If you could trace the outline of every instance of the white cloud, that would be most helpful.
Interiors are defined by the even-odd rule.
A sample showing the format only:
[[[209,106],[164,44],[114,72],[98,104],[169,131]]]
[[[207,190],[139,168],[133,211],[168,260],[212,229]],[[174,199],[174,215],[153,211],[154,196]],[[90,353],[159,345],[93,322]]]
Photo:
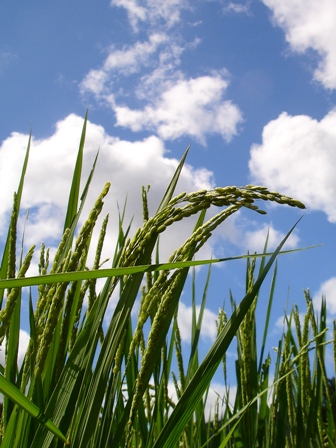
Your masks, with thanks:
[[[182,302],[179,303],[178,319],[178,323],[180,331],[182,341],[190,343],[191,338],[192,318],[192,306],[187,306]],[[214,341],[217,335],[217,331],[216,322],[218,320],[218,316],[207,308],[205,308],[203,318],[201,332],[201,336],[203,339],[207,339],[211,341]],[[196,305],[196,319],[198,318],[200,307]]]
[[[336,277],[332,277],[326,281],[322,283],[318,291],[314,295],[313,299],[315,311],[320,312],[321,303],[322,299],[322,296],[325,296],[327,309],[329,314],[336,315]]]
[[[104,63],[104,69],[107,71],[111,71],[118,68],[122,73],[125,69],[127,74],[128,72],[132,73],[138,71],[139,66],[146,64],[150,56],[157,51],[158,47],[167,41],[167,35],[163,33],[155,33],[150,35],[148,41],[142,42],[136,42],[134,46],[126,48],[122,50],[111,51]]]
[[[310,49],[315,51],[319,54],[320,61],[317,68],[314,73],[315,79],[323,84],[324,87],[331,89],[336,89],[336,57],[335,34],[336,10],[336,2],[332,0],[262,0],[265,5],[271,9],[274,22],[284,30],[287,40],[293,51],[302,54]]]
[[[228,392],[228,397],[226,386],[222,383],[215,381],[211,382],[204,411],[204,416],[206,421],[213,420],[214,414],[215,413],[217,400],[219,406],[218,410],[220,419],[223,415],[226,408],[226,401],[228,400],[229,405],[233,410],[237,390],[237,386],[230,386]],[[168,394],[174,403],[178,402],[176,390],[173,382],[169,380],[168,387]]]
[[[226,71],[210,75],[187,79],[177,70],[181,55],[185,49],[199,45],[198,39],[182,47],[164,34],[152,34],[146,42],[139,42],[122,50],[111,50],[101,69],[91,70],[82,81],[80,87],[82,94],[91,94],[99,101],[105,103],[114,110],[116,118],[116,125],[126,127],[135,132],[143,130],[154,131],[161,138],[165,140],[174,139],[184,136],[190,136],[205,145],[207,134],[219,133],[226,141],[230,141],[237,132],[237,127],[242,121],[242,115],[238,107],[225,97],[229,83]],[[120,104],[120,97],[130,102],[130,95],[117,87],[120,80],[115,74],[129,76],[139,72],[143,73],[135,79],[131,94],[146,105],[141,109],[136,109]],[[146,66],[149,71],[142,71]]]
[[[181,10],[188,7],[188,0],[111,0],[111,5],[125,8],[127,12],[130,23],[135,31],[138,29],[139,23],[154,26],[160,25],[169,28],[180,21],[180,14]]]
[[[146,8],[138,4],[137,0],[111,0],[111,5],[114,5],[118,7],[122,7],[126,9],[128,14],[129,19],[134,28],[136,26],[138,22],[139,21],[143,21],[146,19],[147,13]]]
[[[90,70],[79,85],[81,95],[92,95],[98,102],[106,105],[116,112],[122,123],[124,114],[128,113],[133,116],[143,111],[135,111],[125,106],[121,106],[120,102],[129,102],[135,99],[148,105],[148,109],[153,109],[153,103],[171,89],[175,83],[183,82],[184,76],[178,69],[182,53],[187,49],[193,49],[201,42],[197,38],[190,42],[180,46],[177,36],[172,37],[164,33],[152,33],[145,41],[126,46],[119,50],[112,47],[108,50],[108,55],[100,68]],[[128,83],[132,86],[130,91],[125,87]]]
[[[242,121],[242,115],[238,107],[225,97],[229,83],[228,74],[225,69],[202,76],[188,78],[180,71],[181,57],[186,50],[193,50],[201,41],[197,37],[192,41],[183,43],[180,34],[167,31],[164,27],[160,27],[161,32],[152,32],[150,28],[146,30],[147,39],[119,49],[111,47],[106,58],[101,67],[90,70],[79,85],[82,95],[93,95],[96,101],[109,107],[115,112],[116,126],[122,126],[136,132],[145,130],[156,133],[162,140],[171,140],[188,135],[205,146],[207,134],[219,134],[228,143],[237,132],[237,127]],[[140,5],[137,1],[115,0],[112,4],[125,7],[133,17],[147,19],[152,13],[172,17],[170,7],[178,12],[183,2],[176,0],[160,2],[148,0]]]
[[[288,328],[287,322],[286,318],[288,319],[290,313],[289,314],[286,310],[286,317],[284,315],[278,317],[273,327],[273,334],[279,334],[286,333]],[[302,312],[300,313],[299,314],[299,319],[301,327],[301,329],[303,328],[304,320],[306,312]],[[292,319],[291,324],[291,329],[294,334],[296,334],[296,331],[294,319]]]
[[[219,419],[223,416],[227,407],[227,400],[229,406],[231,410],[233,410],[237,391],[237,386],[230,386],[227,392],[226,386],[222,383],[216,382],[212,382],[210,386],[208,394],[204,413],[206,421],[213,420],[216,409],[216,404],[218,399],[218,414]]]
[[[7,69],[7,68],[11,66],[17,59],[17,55],[6,49],[2,46],[2,48],[0,48],[0,77]]]
[[[106,100],[110,98],[111,92],[115,90],[114,87],[117,83],[115,76],[129,76],[139,71],[145,66],[151,66],[156,61],[159,48],[165,45],[164,53],[168,52],[169,45],[167,35],[163,33],[154,33],[149,35],[148,40],[141,42],[137,42],[131,46],[125,46],[120,50],[115,49],[113,46],[108,50],[108,54],[101,68],[90,70],[80,84],[80,90],[82,94],[92,93],[98,99]]]
[[[327,214],[329,222],[336,222],[336,205],[334,200],[336,193],[336,179],[334,173],[334,167],[336,163],[336,109],[329,112],[320,122],[306,115],[291,116],[283,112],[278,118],[270,122],[264,127],[262,135],[262,144],[252,146],[250,155],[249,168],[254,182],[265,184],[270,188],[292,196],[305,203],[310,209],[323,211]]]
[[[18,367],[20,368],[27,350],[30,338],[29,334],[25,331],[24,330],[20,330],[19,337],[19,346],[17,359],[18,363]],[[5,364],[5,352],[6,340],[4,340],[2,344],[0,346],[0,365],[4,366]]]
[[[269,232],[267,252],[275,249],[287,234],[275,228],[272,222],[262,222],[253,220],[253,212],[249,210],[246,214],[240,211],[231,216],[229,220],[225,221],[214,233],[213,238],[213,246],[217,248],[216,253],[218,257],[224,257],[228,255],[225,252],[225,242],[228,241],[240,249],[240,253],[245,254],[249,252],[250,254],[255,252],[259,253],[263,252],[267,235]],[[284,249],[288,250],[298,247],[300,240],[296,229],[288,239],[285,244]],[[259,204],[260,209],[265,209],[264,204]]]
[[[248,1],[244,3],[230,2],[223,8],[223,12],[226,13],[236,13],[241,14],[241,13],[249,15],[251,14],[250,9],[250,7],[251,1]]]
[[[117,216],[117,202],[122,208],[127,196],[125,226],[134,214],[134,228],[142,225],[141,187],[150,184],[149,198],[150,214],[153,214],[163,195],[178,164],[178,160],[167,157],[163,142],[155,136],[151,136],[141,141],[130,142],[108,135],[102,127],[88,122],[84,155],[83,178],[86,179],[97,151],[100,147],[99,158],[82,219],[86,218],[88,212],[106,182],[111,181],[110,193],[106,199],[103,214],[110,212],[110,223],[108,242],[109,252],[104,254],[102,258],[111,257],[117,230],[116,222]],[[29,245],[49,240],[54,244],[62,231],[71,182],[83,123],[83,119],[72,114],[57,123],[54,134],[44,139],[32,139],[30,157],[22,199],[22,209],[30,208],[30,214],[25,233],[25,243]],[[28,139],[27,135],[14,133],[0,145],[0,186],[3,196],[1,201],[0,216],[2,224],[2,237],[6,234],[9,213],[12,206],[12,192],[17,188]],[[203,168],[197,170],[186,164],[181,175],[177,192],[192,191],[213,187],[214,181],[211,172]],[[188,237],[193,226],[193,221],[187,220],[173,227],[169,234],[169,241],[162,237],[161,245],[163,256],[168,257],[173,249],[171,242],[173,237],[177,248]],[[22,231],[22,226],[19,230],[19,236]]]
[[[132,46],[126,46],[120,50],[116,50],[113,46],[109,50],[108,55],[100,69],[91,70],[85,77],[80,86],[82,93],[90,92],[97,96],[103,96],[109,84],[112,81],[111,76],[112,73],[118,73],[118,75],[130,75],[138,72],[142,67],[151,63],[151,57],[157,52],[159,47],[166,43],[168,38],[164,33],[154,33],[149,36],[147,41],[141,42],[137,42]]]
[[[215,75],[213,76],[204,76],[187,80],[182,79],[162,92],[161,96],[141,110],[133,110],[126,106],[115,106],[117,125],[127,127],[136,132],[144,129],[155,130],[162,139],[175,139],[187,134],[205,145],[206,135],[212,133],[220,134],[226,141],[230,141],[233,136],[237,134],[237,126],[243,120],[239,108],[230,101],[223,98],[229,83],[223,76]]]
[[[266,241],[267,233],[268,235],[268,244],[267,251],[274,250],[280,243],[286,234],[276,229],[270,224],[259,224],[257,230],[246,230],[244,233],[246,249],[251,253],[256,252],[262,253]],[[297,247],[299,242],[299,236],[293,232],[286,242],[284,249],[291,249]]]

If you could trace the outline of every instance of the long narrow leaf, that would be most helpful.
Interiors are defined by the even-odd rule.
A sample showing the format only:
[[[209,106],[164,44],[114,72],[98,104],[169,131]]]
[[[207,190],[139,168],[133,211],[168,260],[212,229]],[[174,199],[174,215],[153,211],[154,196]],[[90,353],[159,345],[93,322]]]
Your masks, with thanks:
[[[69,196],[68,205],[64,227],[64,231],[66,228],[70,228],[72,222],[77,213],[79,194],[81,175],[82,171],[83,153],[86,131],[87,121],[88,115],[88,111],[86,111],[82,131],[77,158],[76,162]]]
[[[24,182],[24,181],[28,163],[30,150],[31,140],[31,133],[30,133],[24,161],[20,179],[18,188],[16,196],[16,201],[17,213],[19,213]],[[9,235],[10,229],[9,229],[5,245],[3,250],[0,271],[0,278],[2,279],[6,278],[7,274],[8,261],[9,247],[10,240]],[[3,294],[4,288],[0,287],[0,309],[2,306]]]
[[[176,170],[168,187],[158,208],[157,211],[158,212],[164,208],[168,203],[171,199],[173,195],[180,175],[186,158],[190,148],[190,145],[186,150]]]
[[[268,253],[264,254],[255,254],[241,255],[232,257],[215,259],[186,261],[145,265],[138,265],[130,267],[123,267],[104,269],[69,272],[53,274],[49,274],[42,276],[35,276],[20,278],[0,280],[0,289],[4,288],[23,287],[38,285],[75,281],[80,280],[104,278],[114,277],[134,274],[138,273],[153,272],[206,265],[228,261],[250,258],[257,258],[266,256],[270,256],[274,253]],[[319,246],[308,246],[310,247],[282,251],[277,254],[279,255],[286,254],[314,248]]]
[[[17,404],[23,409],[39,421],[49,430],[61,440],[65,443],[68,442],[66,438],[50,419],[45,418],[45,417],[38,407],[33,403],[13,385],[0,374],[0,391],[4,394]]]

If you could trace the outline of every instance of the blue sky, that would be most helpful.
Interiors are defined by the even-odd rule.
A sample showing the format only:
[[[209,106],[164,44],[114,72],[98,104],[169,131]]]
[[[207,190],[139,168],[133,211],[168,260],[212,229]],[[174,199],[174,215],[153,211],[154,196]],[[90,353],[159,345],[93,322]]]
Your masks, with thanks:
[[[336,36],[335,32],[336,6],[334,0],[254,0],[248,1],[198,0],[116,0],[95,2],[91,0],[46,2],[0,2],[0,168],[1,214],[0,237],[3,239],[13,194],[16,189],[30,129],[33,136],[32,152],[22,206],[31,210],[26,232],[26,246],[46,240],[53,250],[61,231],[66,201],[85,111],[89,108],[89,122],[83,175],[89,172],[96,151],[100,147],[100,157],[88,207],[109,179],[113,184],[106,208],[116,215],[116,202],[123,203],[128,192],[128,216],[135,214],[135,225],[141,225],[140,187],[151,183],[150,204],[153,213],[181,155],[190,143],[191,148],[179,189],[191,191],[214,186],[260,184],[294,197],[307,204],[304,216],[287,247],[292,248],[309,246],[322,243],[322,247],[279,258],[279,271],[269,346],[276,345],[281,333],[278,325],[285,308],[297,303],[301,312],[305,311],[304,289],[309,287],[318,307],[322,293],[326,293],[330,320],[336,316],[335,228],[336,220],[336,182],[334,172],[336,161]],[[248,210],[237,215],[216,232],[212,243],[205,247],[200,256],[231,256],[262,249],[268,228],[272,249],[302,214],[301,210],[261,204],[268,214],[262,217]],[[225,301],[228,313],[229,288],[238,302],[242,296],[244,284],[244,263],[231,262],[214,270],[203,340],[205,348],[212,342],[215,316]],[[177,245],[187,237],[192,222],[170,232],[169,240],[162,243],[162,257],[168,257],[173,237]],[[183,297],[183,316],[189,315],[190,295],[186,290]],[[116,233],[111,225],[108,243],[112,244]],[[188,318],[181,320],[181,327],[188,333]],[[259,312],[261,323],[265,305],[261,299]]]

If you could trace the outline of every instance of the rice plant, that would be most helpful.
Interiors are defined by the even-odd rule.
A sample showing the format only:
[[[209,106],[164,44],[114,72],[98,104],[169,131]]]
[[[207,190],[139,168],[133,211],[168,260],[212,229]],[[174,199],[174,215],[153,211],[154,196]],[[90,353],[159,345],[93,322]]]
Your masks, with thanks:
[[[193,303],[191,351],[189,357],[182,353],[180,332],[177,318],[179,301],[191,267],[225,260],[194,260],[195,255],[219,225],[243,207],[264,215],[256,201],[271,201],[304,209],[300,201],[269,190],[265,186],[224,187],[173,196],[187,153],[182,159],[154,216],[148,216],[147,193],[143,188],[143,225],[131,236],[131,223],[124,223],[124,213],[119,214],[118,237],[109,268],[101,268],[101,255],[107,230],[108,215],[103,219],[92,267],[87,267],[92,234],[103,208],[110,185],[106,184],[82,227],[77,227],[95,169],[96,160],[80,196],[80,186],[87,117],[84,122],[64,224],[64,233],[52,261],[47,247],[40,245],[39,276],[25,277],[35,250],[35,245],[16,261],[17,237],[16,229],[30,148],[29,140],[20,183],[14,198],[13,209],[0,269],[0,342],[6,342],[6,361],[0,372],[0,389],[4,396],[2,409],[0,435],[2,447],[14,448],[81,447],[153,447],[157,448],[214,446],[299,446],[300,435],[304,434],[302,446],[319,446],[335,442],[333,409],[324,364],[325,324],[325,306],[321,312],[320,320],[316,321],[308,295],[307,322],[301,332],[295,310],[288,318],[288,327],[279,345],[271,405],[267,397],[269,378],[269,360],[263,360],[264,348],[257,360],[255,310],[259,289],[294,227],[289,232],[274,252],[262,254],[259,271],[255,277],[255,255],[248,255],[246,294],[237,305],[232,298],[233,309],[230,318],[221,310],[218,320],[218,336],[203,360],[199,360],[198,349],[210,272],[204,290],[201,310],[197,317],[195,297]],[[205,401],[213,376],[224,359],[226,351],[235,336],[238,341],[237,382],[238,390],[234,407],[223,396],[219,401],[226,403],[222,414],[216,406],[213,421],[207,421],[204,411]],[[192,215],[196,216],[196,223],[190,236],[181,247],[175,248],[167,262],[159,263],[157,246],[159,237],[167,228]],[[30,340],[23,363],[17,366],[22,294],[23,286],[29,287],[29,310]],[[111,297],[117,290],[119,297],[108,326],[102,324]],[[314,370],[310,367],[308,354],[312,340],[316,347]],[[217,206],[219,210],[212,218],[206,219],[206,209]],[[169,395],[168,385],[172,381],[175,386],[177,401]],[[135,324],[131,314],[138,299],[140,304]],[[324,399],[324,412],[313,413]],[[97,286],[97,278],[105,279],[102,287]],[[292,320],[296,326],[296,340],[291,325]],[[264,344],[266,339],[268,322],[265,327]]]
[[[261,349],[258,354],[255,310],[258,299],[258,293],[245,316],[236,335],[237,339],[237,353],[236,368],[237,390],[233,406],[229,404],[229,389],[221,401],[223,405],[221,419],[216,425],[216,430],[212,438],[216,440],[215,446],[226,440],[224,436],[231,435],[223,446],[234,447],[242,446],[257,447],[315,447],[336,446],[336,435],[335,428],[336,416],[335,407],[334,378],[327,378],[327,360],[325,352],[328,344],[333,346],[335,364],[335,331],[333,339],[327,341],[326,306],[324,297],[321,303],[321,309],[316,313],[308,290],[304,291],[308,309],[302,318],[296,305],[290,314],[284,316],[284,329],[277,348],[273,349],[277,356],[272,370],[270,352],[265,355],[265,346],[268,330],[270,312],[273,300],[277,271],[275,266],[271,284]],[[255,262],[248,260],[246,289],[250,289],[255,271]],[[231,297],[233,309],[237,306]]]

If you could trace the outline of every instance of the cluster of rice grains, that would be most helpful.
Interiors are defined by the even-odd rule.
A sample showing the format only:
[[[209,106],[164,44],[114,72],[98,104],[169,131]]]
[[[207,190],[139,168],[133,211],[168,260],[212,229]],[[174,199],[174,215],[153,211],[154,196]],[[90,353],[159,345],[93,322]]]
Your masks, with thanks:
[[[29,378],[32,365],[31,359],[35,359],[34,376],[39,377],[42,373],[52,339],[61,314],[62,322],[56,367],[59,372],[63,361],[66,339],[75,337],[76,328],[82,308],[83,300],[86,290],[90,288],[90,281],[85,281],[77,298],[77,314],[72,323],[73,328],[69,328],[69,317],[75,295],[78,282],[64,282],[39,285],[37,301],[34,316],[34,324],[36,335],[36,340],[30,342],[24,364],[22,382],[23,389]],[[74,229],[65,229],[63,236],[54,258],[50,274],[70,272],[84,270],[86,258],[93,229],[103,206],[103,200],[109,190],[110,185],[106,184],[78,235],[73,249],[71,248]],[[12,313],[15,306],[15,302],[22,288],[13,288],[8,292],[5,306],[0,312],[0,336],[3,340],[9,328]],[[46,275],[49,265],[49,251],[42,242],[40,254],[39,274]],[[33,246],[28,252],[18,273],[18,277],[23,277],[27,271],[31,262],[35,246]],[[13,268],[12,255],[16,250],[13,236],[9,254],[9,270]],[[94,269],[98,267],[102,242],[99,242],[97,250]],[[104,239],[106,228],[107,217],[102,226],[103,235],[100,236],[100,241]],[[16,213],[13,212],[12,221],[15,216],[15,222],[10,228],[13,235],[16,224]],[[61,363],[58,370],[57,363]],[[11,274],[8,278],[15,276]]]
[[[212,231],[229,216],[238,210],[242,207],[248,208],[262,214],[267,214],[264,210],[259,209],[255,202],[257,200],[272,201],[280,204],[284,204],[302,209],[305,208],[304,204],[297,200],[290,197],[279,194],[278,192],[270,191],[265,186],[258,186],[248,185],[244,187],[227,186],[223,188],[218,187],[213,190],[202,190],[188,194],[184,193],[177,196],[170,201],[167,206],[153,217],[147,220],[142,228],[139,228],[132,240],[127,242],[123,266],[131,265],[136,259],[153,235],[161,233],[165,231],[167,227],[178,221],[196,214],[202,210],[208,209],[212,205],[227,208],[216,215],[193,234],[190,239],[190,244],[197,244],[197,248],[201,247],[210,236]],[[181,252],[187,253],[188,249],[184,243],[183,248],[177,249]],[[175,252],[171,257],[170,261],[175,261]],[[177,207],[184,202],[188,203],[183,207]]]
[[[13,211],[12,213],[9,228],[9,246],[8,255],[7,278],[15,278],[16,258],[17,223],[18,216],[17,203],[17,197],[15,193],[14,196]],[[0,311],[0,343],[1,345],[9,329],[12,314],[14,310],[22,288],[10,288],[7,292],[7,296],[5,306]],[[30,265],[34,252],[35,248],[35,244],[29,250],[20,266],[17,276],[19,278],[24,277]],[[1,300],[0,308],[2,305],[2,298]]]
[[[242,207],[246,207],[261,214],[267,213],[255,204],[256,200],[271,201],[302,209],[306,208],[301,202],[290,197],[282,195],[277,192],[270,191],[264,186],[248,185],[244,187],[229,186],[222,188],[218,187],[212,190],[203,190],[189,194],[183,193],[172,199],[167,206],[152,218],[145,220],[144,226],[139,229],[131,242],[127,246],[124,265],[132,265],[152,236],[159,234],[165,231],[167,227],[178,221],[207,209],[212,205],[225,208],[195,230],[182,246],[174,251],[168,261],[175,262],[190,260],[193,256],[204,244],[210,237],[212,233],[223,221]],[[150,288],[143,294],[136,328],[129,352],[130,357],[143,338],[143,326],[150,316],[152,323],[148,338],[147,346],[143,353],[129,420],[128,427],[130,431],[135,416],[138,403],[147,388],[148,372],[153,361],[153,356],[160,332],[167,319],[167,311],[177,306],[175,290],[183,274],[183,270],[176,270],[172,275],[167,271],[162,271]],[[188,204],[179,206],[184,203]]]
[[[286,446],[298,446],[301,440],[319,440],[324,442],[323,446],[329,446],[327,432],[330,431],[329,437],[334,437],[333,432],[329,430],[334,426],[334,422],[329,421],[329,425],[325,425],[325,419],[323,415],[327,408],[333,408],[333,399],[328,382],[326,367],[326,357],[325,346],[332,342],[335,355],[335,331],[333,340],[326,341],[328,328],[326,326],[327,319],[325,298],[322,299],[321,308],[317,314],[309,290],[305,290],[304,293],[307,305],[307,310],[305,315],[300,314],[297,306],[295,304],[289,317],[286,317],[286,326],[279,346],[276,350],[277,354],[276,368],[274,380],[276,384],[273,397],[270,433],[270,440],[275,439],[277,433],[286,434],[285,425],[287,430]],[[287,419],[282,422],[282,426],[274,423],[279,421],[279,409],[286,409]],[[276,381],[281,378],[285,378],[284,381]],[[322,390],[324,395],[323,400],[321,396]],[[334,364],[336,359],[334,354]],[[333,324],[335,330],[335,322]]]

